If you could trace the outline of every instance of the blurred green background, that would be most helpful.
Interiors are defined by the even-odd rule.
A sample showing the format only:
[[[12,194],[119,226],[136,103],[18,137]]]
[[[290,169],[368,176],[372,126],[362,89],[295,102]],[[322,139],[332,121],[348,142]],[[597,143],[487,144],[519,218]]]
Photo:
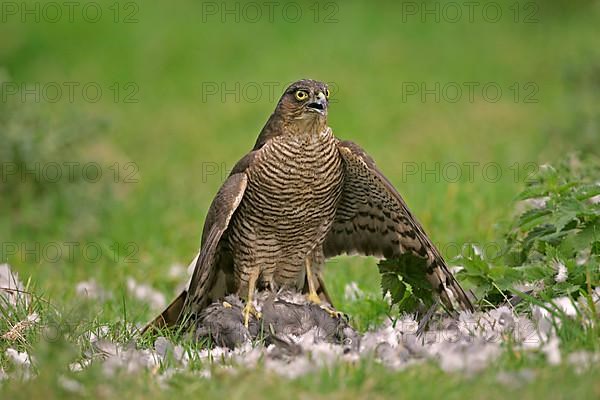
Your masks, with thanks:
[[[25,279],[29,276],[50,300],[67,303],[73,297],[76,282],[92,278],[116,295],[108,299],[102,315],[109,321],[121,310],[123,295],[136,323],[151,317],[147,304],[129,298],[124,287],[127,276],[151,285],[170,297],[185,278],[167,273],[173,263],[187,264],[196,252],[206,211],[226,172],[251,146],[287,83],[306,77],[329,82],[333,90],[329,122],[338,137],[355,141],[367,150],[402,194],[441,250],[451,259],[450,249],[470,241],[485,243],[496,240],[495,228],[514,212],[512,202],[532,168],[559,159],[570,151],[597,152],[600,93],[599,2],[494,2],[491,10],[483,2],[472,11],[461,2],[294,2],[292,9],[281,3],[272,10],[262,2],[97,2],[92,10],[79,3],[71,18],[65,5],[60,18],[43,2],[3,2],[0,29],[0,150],[4,170],[0,190],[0,237],[4,243],[2,262],[9,262]],[[378,295],[379,279],[374,260],[343,258],[331,261],[325,277],[336,303],[347,312],[361,313],[344,299],[344,285],[355,280],[366,292]],[[78,168],[73,179],[67,179],[65,163],[97,163],[103,176],[94,183]],[[67,255],[64,242],[99,245],[103,256]],[[8,164],[38,168],[38,177],[8,173]],[[64,175],[54,183],[44,166],[58,162]],[[51,252],[48,243],[62,244],[64,253],[56,262]],[[491,179],[481,167],[491,163],[503,175]],[[466,163],[479,163],[471,175]],[[461,176],[455,180],[454,166],[459,164]],[[468,85],[474,85],[474,98],[469,98]],[[34,15],[23,13],[23,7],[32,7]],[[103,13],[94,23],[97,8]],[[75,88],[69,99],[68,84]]]

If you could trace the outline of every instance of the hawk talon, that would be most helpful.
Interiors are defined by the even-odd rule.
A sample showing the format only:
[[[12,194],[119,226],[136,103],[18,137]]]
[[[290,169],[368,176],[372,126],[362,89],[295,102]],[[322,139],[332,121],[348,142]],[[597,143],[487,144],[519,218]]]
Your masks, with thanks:
[[[328,313],[331,318],[338,319],[343,319],[347,321],[348,317],[342,312],[336,310],[324,304],[320,305],[320,308]]]
[[[248,281],[248,292],[245,305],[243,311],[244,325],[247,329],[249,325],[250,314],[254,315],[256,319],[259,319],[263,316],[253,307],[253,299],[254,293],[256,286],[256,282],[260,274],[260,270],[255,270],[251,275]]]
[[[311,264],[311,260],[308,256],[305,260],[306,278],[308,285],[309,292],[307,295],[307,300],[312,303],[319,305],[322,303],[320,298],[317,293],[315,287]]]
[[[313,279],[313,275],[311,265],[311,261],[308,257],[305,261],[306,274],[306,278],[308,282],[309,292],[306,297],[309,302],[319,306],[322,309],[328,313],[332,318],[336,319],[340,319],[344,318],[347,320],[346,316],[342,313],[323,303],[321,299],[316,292],[314,283]]]
[[[249,327],[249,323],[250,315],[251,313],[255,318],[255,319],[259,320],[262,318],[262,314],[249,302],[247,302],[243,310],[244,324],[244,325],[247,329]]]

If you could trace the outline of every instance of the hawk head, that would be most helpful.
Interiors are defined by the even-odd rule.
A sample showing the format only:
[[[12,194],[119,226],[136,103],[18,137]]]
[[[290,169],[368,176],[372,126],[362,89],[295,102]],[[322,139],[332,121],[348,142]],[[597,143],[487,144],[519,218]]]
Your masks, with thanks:
[[[327,117],[329,93],[328,87],[325,83],[313,80],[304,79],[293,83],[287,88],[278,103],[275,113],[280,115],[287,123],[288,127],[293,127],[304,130],[314,128],[321,130],[327,126]]]
[[[327,117],[329,98],[329,90],[325,83],[313,80],[305,79],[293,83],[287,88],[278,103],[274,111],[261,131],[254,146],[254,151],[263,146],[270,139],[278,136],[287,135],[294,135],[306,133],[312,133],[317,134],[323,132],[327,127]]]

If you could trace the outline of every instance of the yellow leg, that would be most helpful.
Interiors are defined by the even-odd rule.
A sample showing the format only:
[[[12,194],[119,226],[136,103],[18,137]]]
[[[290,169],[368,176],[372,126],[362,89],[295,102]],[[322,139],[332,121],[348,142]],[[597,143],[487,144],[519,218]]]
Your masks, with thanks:
[[[344,314],[322,303],[321,299],[316,292],[314,281],[315,278],[312,272],[311,265],[311,261],[310,257],[307,257],[305,262],[306,270],[306,278],[308,282],[309,292],[307,296],[308,301],[318,305],[329,314],[332,318],[340,318],[344,317]]]
[[[316,292],[311,267],[311,261],[310,256],[305,259],[306,273],[306,277],[308,282],[309,292],[307,297],[310,302],[317,304],[321,304],[321,300]]]
[[[246,304],[243,311],[244,320],[244,324],[247,329],[249,325],[249,320],[250,314],[253,314],[257,319],[261,319],[261,314],[256,310],[252,304],[254,292],[256,287],[256,282],[258,278],[259,272],[260,271],[256,271],[256,273],[252,273],[249,280],[248,285],[248,293],[247,297]]]

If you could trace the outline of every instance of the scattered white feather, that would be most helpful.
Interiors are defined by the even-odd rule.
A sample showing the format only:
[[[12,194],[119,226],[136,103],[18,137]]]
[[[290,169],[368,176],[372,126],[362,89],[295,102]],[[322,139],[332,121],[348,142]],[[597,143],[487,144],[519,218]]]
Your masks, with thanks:
[[[186,289],[189,285],[190,280],[193,273],[193,269],[195,266],[195,262],[186,267],[182,264],[176,263],[170,266],[167,275],[169,279],[173,281],[178,282],[176,289],[176,293],[180,293],[181,291]]]
[[[83,359],[81,361],[69,364],[69,370],[72,372],[81,372],[92,364],[92,360],[90,359]]]
[[[149,304],[150,308],[155,311],[163,309],[166,305],[166,300],[164,295],[160,292],[151,287],[150,285],[138,283],[136,280],[131,277],[127,277],[127,288],[129,293],[134,297],[142,302]]]
[[[576,265],[581,266],[587,264],[591,255],[591,250],[590,248],[586,248],[576,253]]]
[[[90,279],[90,280],[78,282],[76,285],[76,294],[81,297],[90,299],[95,300],[104,300],[109,297],[107,293],[94,279]]]
[[[541,333],[546,337],[550,335],[553,329],[553,322],[550,314],[547,309],[536,305],[531,306],[532,314],[532,318],[536,325],[537,331]]]
[[[124,372],[130,374],[137,373],[145,369],[150,370],[154,370],[159,368],[161,358],[155,351],[147,349],[124,348],[118,344],[112,343],[103,343],[102,348],[105,358],[103,365],[103,371],[106,376],[114,376],[119,372]]]
[[[110,331],[110,327],[107,325],[103,325],[98,327],[97,327],[92,330],[89,331],[89,340],[92,342],[97,342],[102,339],[106,338],[109,335]]]
[[[73,379],[65,377],[66,376],[59,376],[58,381],[59,385],[64,389],[69,392],[77,394],[82,395],[85,393],[85,389],[83,385],[77,381]]]
[[[20,352],[12,348],[6,348],[5,354],[10,361],[17,365],[27,367],[31,367],[31,358],[28,353],[24,352]]]
[[[505,306],[485,312],[461,313],[457,321],[448,317],[431,322],[429,330],[417,336],[418,322],[413,315],[403,315],[395,321],[388,320],[379,327],[361,335],[360,345],[353,348],[342,344],[333,344],[323,340],[317,327],[300,336],[289,335],[283,339],[290,343],[290,349],[273,345],[266,346],[246,343],[232,350],[222,347],[197,350],[185,349],[164,337],[156,338],[153,349],[138,349],[133,344],[125,345],[106,340],[102,327],[92,338],[94,351],[78,363],[69,365],[71,371],[81,371],[93,362],[100,360],[104,373],[110,377],[122,372],[133,374],[146,370],[156,374],[160,385],[166,384],[171,377],[182,372],[189,373],[190,362],[199,363],[206,367],[194,374],[209,380],[215,370],[227,373],[235,373],[238,368],[253,368],[261,365],[268,371],[290,378],[295,378],[311,373],[320,368],[328,368],[341,363],[355,363],[363,358],[374,357],[380,364],[397,371],[427,360],[436,362],[443,371],[473,374],[486,368],[503,353],[505,339],[510,338],[515,348],[544,354],[549,364],[554,365],[561,363],[563,359],[550,314],[542,307],[532,306],[532,319],[518,315],[510,308]],[[585,366],[596,361],[600,356],[593,354],[583,354],[568,357],[569,363]],[[521,376],[507,373],[498,375],[498,381],[518,385],[531,379],[530,374]],[[9,349],[6,356],[17,364],[30,365],[29,355]],[[575,307],[567,297],[555,299],[554,303],[569,315],[574,315]],[[81,389],[76,381],[66,381],[60,384],[68,390],[78,394]],[[306,301],[303,295],[288,295],[285,300],[300,304]],[[128,281],[132,294],[141,286]],[[358,286],[349,285],[349,292],[356,296]],[[593,294],[595,300],[600,300],[600,290]]]
[[[541,348],[546,357],[547,362],[551,365],[556,365],[560,364],[561,360],[561,355],[559,347],[560,343],[558,338],[554,334]]]
[[[19,304],[25,305],[29,304],[29,296],[23,292],[25,288],[19,279],[18,273],[12,271],[10,266],[7,264],[0,264],[0,303],[3,299],[5,303],[15,307]]]
[[[461,271],[464,270],[464,266],[460,265],[455,265],[450,267],[450,271],[452,275],[455,275]]]
[[[555,259],[553,262],[553,268],[555,269],[556,273],[555,278],[554,278],[557,283],[561,283],[566,281],[568,277],[568,273],[567,269],[565,265],[561,260]]]
[[[554,299],[553,298],[553,303],[568,316],[571,317],[575,317],[577,314],[577,310],[574,303],[571,298],[567,297],[559,297]]]
[[[393,348],[397,347],[399,343],[398,333],[392,326],[391,322],[388,320],[379,330],[366,332],[362,338],[360,346],[360,351],[366,353],[375,351],[379,344],[384,343],[388,345]]]
[[[12,348],[7,348],[5,351],[5,355],[8,360],[14,365],[20,367],[11,372],[8,378],[17,377],[25,381],[31,379],[33,375],[33,369],[31,368],[32,364],[35,360],[26,352],[20,352]]]
[[[181,264],[177,263],[175,263],[169,267],[169,269],[167,273],[168,278],[172,279],[173,280],[177,280],[182,278],[187,277],[188,273],[186,267]]]
[[[600,365],[600,353],[594,353],[583,351],[580,351],[572,353],[567,356],[567,363],[573,366],[577,373],[582,373],[586,371],[595,365]]]
[[[515,210],[517,214],[521,214],[527,211],[534,209],[542,209],[546,208],[547,204],[550,199],[547,195],[543,197],[531,198],[522,200],[517,202],[515,206]]]
[[[543,196],[545,197],[532,198],[524,200],[525,203],[529,206],[533,208],[540,209],[545,208],[550,198],[547,196]]]
[[[386,303],[387,305],[391,307],[393,302],[391,293],[388,289],[383,297],[383,299]]]

